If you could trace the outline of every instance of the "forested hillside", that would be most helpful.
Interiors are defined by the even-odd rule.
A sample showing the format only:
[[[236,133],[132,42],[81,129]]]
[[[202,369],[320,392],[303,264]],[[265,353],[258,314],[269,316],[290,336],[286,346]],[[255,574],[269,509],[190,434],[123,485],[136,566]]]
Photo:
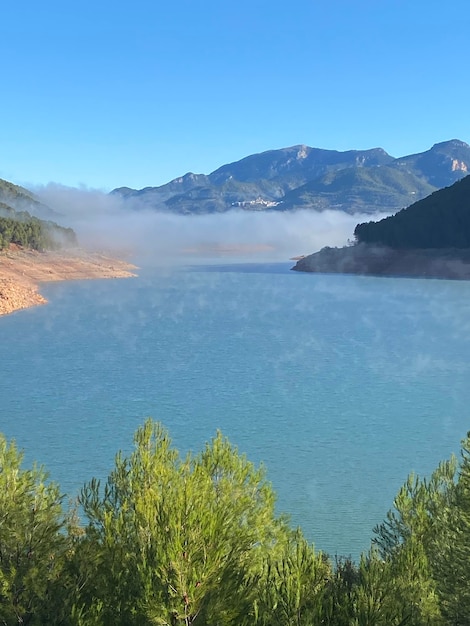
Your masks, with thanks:
[[[4,203],[18,212],[26,211],[31,215],[44,219],[51,219],[55,220],[60,219],[60,215],[42,202],[30,191],[20,186],[0,178],[0,203]]]
[[[64,246],[73,246],[77,244],[75,233],[71,228],[64,228],[52,222],[41,220],[26,213],[14,213],[14,217],[0,217],[0,250],[8,248],[10,244],[16,244],[36,250],[58,249]],[[0,202],[0,216],[4,206]]]
[[[322,624],[333,626],[462,626],[470,624],[470,435],[464,440],[460,465],[454,458],[442,463],[428,480],[411,475],[394,501],[394,507],[376,529],[371,548],[356,564],[346,557],[332,560],[306,541],[300,530],[291,529],[286,519],[274,513],[275,495],[262,470],[256,468],[219,434],[197,455],[181,457],[172,446],[167,431],[150,420],[136,432],[134,451],[127,457],[119,454],[104,486],[95,478],[84,486],[79,501],[85,519],[81,523],[75,512],[64,509],[64,497],[41,468],[23,469],[21,453],[0,435],[0,622],[5,625],[130,626],[314,626]]]
[[[382,245],[397,249],[432,249],[452,248],[465,249],[470,248],[470,175],[444,189],[440,190],[402,210],[397,213],[378,222],[370,222],[357,225],[354,233],[357,241],[362,243]]]
[[[12,243],[36,250],[57,249],[64,246],[73,246],[77,244],[75,233],[71,228],[65,228],[47,218],[58,215],[48,207],[40,202],[27,190],[4,180],[0,179],[0,250],[5,249]],[[48,219],[43,219],[37,216],[42,216]]]

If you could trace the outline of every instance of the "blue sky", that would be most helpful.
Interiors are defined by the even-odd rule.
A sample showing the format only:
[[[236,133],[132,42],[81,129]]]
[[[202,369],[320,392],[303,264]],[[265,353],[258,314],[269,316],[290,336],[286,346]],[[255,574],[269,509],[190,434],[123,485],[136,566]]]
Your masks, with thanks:
[[[46,184],[50,182],[109,190],[118,186],[142,187],[161,184],[188,171],[208,173],[223,164],[257,152],[302,143],[316,147],[342,150],[382,147],[394,156],[426,150],[434,143],[455,137],[470,142],[468,111],[470,88],[466,66],[470,10],[468,0],[450,2],[411,0],[289,0],[199,0],[111,2],[107,0],[73,2],[17,0],[2,7],[0,46],[2,69],[0,176],[19,184]]]

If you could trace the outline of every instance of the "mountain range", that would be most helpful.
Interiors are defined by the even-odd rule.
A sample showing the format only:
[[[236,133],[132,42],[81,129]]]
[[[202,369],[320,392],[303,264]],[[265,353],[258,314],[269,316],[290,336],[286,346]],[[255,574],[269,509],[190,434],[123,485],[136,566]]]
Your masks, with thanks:
[[[343,151],[327,150],[300,145],[251,155],[233,163],[224,165],[208,175],[188,173],[163,185],[136,190],[126,187],[115,188],[111,193],[129,201],[134,209],[150,209],[185,214],[197,214],[223,212],[236,208],[250,211],[312,209],[320,211],[330,209],[353,213],[395,212],[443,187],[450,185],[470,173],[470,146],[462,141],[455,139],[433,145],[428,151],[397,158],[391,156],[381,148]]]

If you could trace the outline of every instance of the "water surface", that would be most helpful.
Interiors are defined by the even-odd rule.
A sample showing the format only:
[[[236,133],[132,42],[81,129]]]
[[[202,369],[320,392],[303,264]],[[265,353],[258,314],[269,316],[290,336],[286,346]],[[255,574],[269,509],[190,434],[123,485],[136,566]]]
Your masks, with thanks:
[[[0,430],[26,450],[26,460],[44,463],[65,492],[73,496],[87,479],[107,476],[118,448],[130,451],[133,431],[149,416],[164,422],[180,450],[197,450],[219,429],[255,463],[264,463],[278,496],[278,509],[288,513],[318,547],[331,553],[356,555],[368,547],[372,527],[382,519],[410,470],[426,474],[453,451],[458,452],[460,440],[469,429],[468,410],[470,403],[470,283],[462,282],[290,273],[288,264],[196,266],[171,270],[144,268],[137,279],[56,283],[42,289],[50,304],[1,318],[2,374],[0,378]]]

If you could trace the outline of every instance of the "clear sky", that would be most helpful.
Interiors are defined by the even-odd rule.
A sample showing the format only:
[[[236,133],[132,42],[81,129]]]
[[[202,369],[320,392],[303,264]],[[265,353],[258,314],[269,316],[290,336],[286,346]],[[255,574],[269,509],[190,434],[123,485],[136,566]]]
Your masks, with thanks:
[[[154,0],[112,1],[17,0],[3,4],[0,28],[1,80],[0,112],[2,122],[0,176],[19,184],[45,184],[52,181],[71,186],[83,186],[107,190],[120,186],[141,187],[158,185],[187,172],[208,173],[220,166],[256,152],[302,143],[316,147],[342,150],[381,147],[394,156],[423,151],[438,141],[455,138],[470,142],[469,116],[470,88],[467,65],[470,12],[469,0],[236,0]]]

